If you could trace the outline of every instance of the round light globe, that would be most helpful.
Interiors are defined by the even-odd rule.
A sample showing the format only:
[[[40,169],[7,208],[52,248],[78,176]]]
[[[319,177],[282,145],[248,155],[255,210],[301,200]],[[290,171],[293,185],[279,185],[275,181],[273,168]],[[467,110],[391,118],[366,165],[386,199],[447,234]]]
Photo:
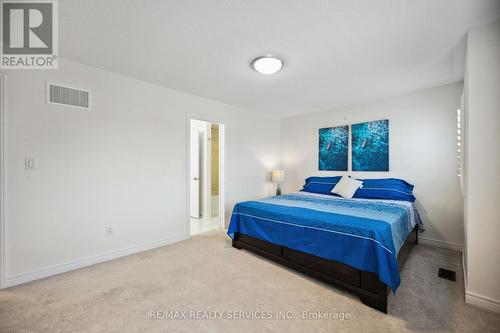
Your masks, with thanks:
[[[273,74],[279,71],[283,66],[283,61],[280,59],[275,57],[269,56],[263,56],[265,57],[260,57],[253,60],[252,65],[252,66],[257,72],[268,75]]]

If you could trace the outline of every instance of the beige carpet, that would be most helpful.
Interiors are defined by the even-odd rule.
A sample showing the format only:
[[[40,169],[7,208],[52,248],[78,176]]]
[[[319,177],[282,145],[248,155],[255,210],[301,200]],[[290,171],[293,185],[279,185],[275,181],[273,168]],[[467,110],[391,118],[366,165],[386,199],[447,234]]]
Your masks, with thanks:
[[[395,297],[389,298],[389,314],[385,315],[365,306],[354,296],[285,268],[244,250],[232,249],[222,232],[218,231],[169,246],[0,291],[0,332],[288,332],[402,332],[409,331],[432,332],[458,331],[469,332],[487,332],[500,331],[500,315],[465,304],[460,253],[420,245],[415,247],[402,273],[402,284]],[[179,318],[185,310],[186,319],[150,319],[151,311],[178,311]],[[437,271],[440,266],[456,270],[458,278],[456,283],[437,278]],[[317,312],[328,313],[329,319],[301,319],[304,310],[311,316]],[[221,319],[194,319],[189,316],[214,316],[214,311],[224,311]],[[246,315],[271,318],[251,320],[234,318]],[[277,311],[294,319],[276,319]],[[338,319],[343,315],[349,318]]]

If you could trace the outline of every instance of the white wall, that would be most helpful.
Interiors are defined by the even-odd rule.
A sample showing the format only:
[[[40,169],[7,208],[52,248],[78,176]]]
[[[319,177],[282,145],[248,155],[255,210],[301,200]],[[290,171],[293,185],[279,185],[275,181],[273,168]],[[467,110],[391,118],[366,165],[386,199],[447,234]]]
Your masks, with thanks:
[[[228,217],[234,202],[272,194],[272,185],[268,180],[270,171],[279,164],[279,118],[248,111],[69,61],[61,60],[59,69],[50,71],[6,71],[7,80],[6,201],[6,283],[11,285],[123,254],[187,238],[187,120],[189,116],[226,124],[226,211]],[[92,110],[88,111],[45,103],[45,81],[89,89],[92,93]],[[24,171],[24,158],[28,156],[37,158],[37,168],[33,171]],[[114,236],[105,235],[106,225],[114,227]]]
[[[467,257],[466,270],[467,274],[466,301],[495,311],[500,312],[500,217],[498,210],[500,199],[500,129],[500,20],[495,23],[472,29],[468,34],[465,88],[466,114],[466,125],[465,212],[467,243],[466,253]]]
[[[417,206],[425,224],[426,231],[421,237],[436,245],[460,249],[463,241],[462,222],[462,199],[457,175],[456,140],[456,109],[460,107],[461,82],[388,99],[349,106],[327,111],[289,118],[282,120],[282,166],[286,173],[285,192],[295,191],[301,188],[306,177],[313,175],[323,176],[349,174],[362,178],[376,178],[395,177],[404,179],[415,185],[414,193],[417,199]],[[318,129],[332,126],[345,125],[379,119],[389,119],[390,133],[389,146],[390,172],[332,172],[318,171]]]

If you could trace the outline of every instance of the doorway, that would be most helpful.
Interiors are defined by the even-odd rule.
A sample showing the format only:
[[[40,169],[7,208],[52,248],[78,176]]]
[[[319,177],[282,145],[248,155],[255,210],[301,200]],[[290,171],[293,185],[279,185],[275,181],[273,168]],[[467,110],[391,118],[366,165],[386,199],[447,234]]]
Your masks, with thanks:
[[[222,124],[195,119],[190,119],[189,122],[189,193],[189,234],[192,235],[200,234],[224,227],[224,211],[222,201],[223,195],[223,170],[224,150],[223,139],[224,127]]]

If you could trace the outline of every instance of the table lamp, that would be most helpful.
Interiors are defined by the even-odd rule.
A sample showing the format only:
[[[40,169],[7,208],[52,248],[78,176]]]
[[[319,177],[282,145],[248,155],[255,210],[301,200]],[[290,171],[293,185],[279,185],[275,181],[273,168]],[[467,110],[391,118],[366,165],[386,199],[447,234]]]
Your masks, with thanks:
[[[272,180],[275,184],[276,182],[276,195],[281,195],[281,183],[283,182],[284,178],[284,171],[282,170],[273,170],[272,173]]]

